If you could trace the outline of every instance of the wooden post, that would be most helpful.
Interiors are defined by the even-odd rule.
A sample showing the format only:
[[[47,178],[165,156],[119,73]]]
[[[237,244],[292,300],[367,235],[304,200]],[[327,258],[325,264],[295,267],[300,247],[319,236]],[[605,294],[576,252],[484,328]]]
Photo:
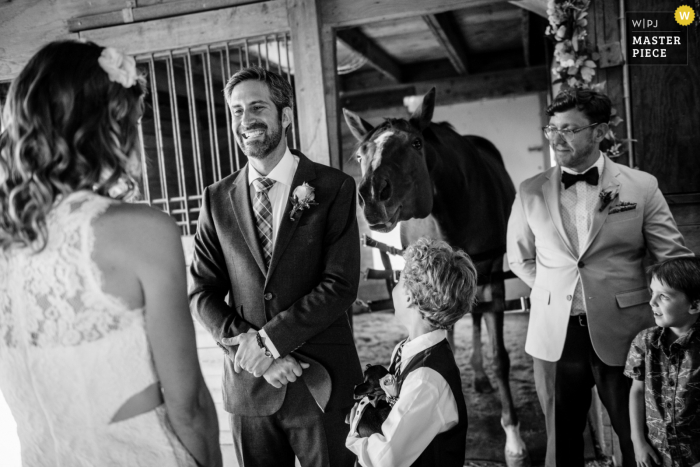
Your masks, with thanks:
[[[300,137],[300,150],[314,161],[340,168],[340,147],[336,74],[335,34],[332,27],[322,25],[320,14],[321,0],[287,0],[288,18],[291,34],[294,63],[297,114]]]

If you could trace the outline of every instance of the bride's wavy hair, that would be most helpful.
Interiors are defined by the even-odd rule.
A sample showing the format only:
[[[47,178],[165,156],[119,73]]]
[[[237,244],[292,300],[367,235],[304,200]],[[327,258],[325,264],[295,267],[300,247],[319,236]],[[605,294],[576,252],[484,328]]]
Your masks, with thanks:
[[[89,189],[105,197],[113,186],[126,180],[129,188],[121,197],[129,195],[137,188],[134,178],[141,172],[138,157],[138,121],[143,112],[143,101],[146,91],[144,78],[139,76],[135,85],[128,88],[110,80],[98,63],[103,47],[88,42],[58,41],[46,45],[33,56],[10,87],[3,113],[3,130],[0,136],[0,251],[14,246],[30,247],[37,251],[43,250],[47,242],[46,218],[58,198],[78,190]]]

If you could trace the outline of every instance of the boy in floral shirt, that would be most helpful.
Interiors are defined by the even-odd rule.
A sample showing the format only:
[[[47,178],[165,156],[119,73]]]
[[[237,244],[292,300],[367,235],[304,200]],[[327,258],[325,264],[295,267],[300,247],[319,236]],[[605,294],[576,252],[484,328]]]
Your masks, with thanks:
[[[700,258],[687,257],[668,260],[649,268],[652,275],[651,288],[652,298],[650,302],[657,327],[646,329],[638,334],[631,345],[624,373],[633,380],[630,396],[630,412],[632,436],[637,464],[641,467],[660,465],[666,467],[700,467]]]
[[[359,436],[354,428],[355,407],[350,417],[351,430],[345,445],[358,456],[359,464],[365,467],[463,467],[465,456],[467,424],[467,412],[461,384],[460,374],[451,349],[446,339],[446,330],[473,308],[477,287],[477,273],[469,256],[461,250],[454,250],[445,242],[422,238],[407,248],[404,255],[406,264],[392,294],[396,320],[407,329],[409,337],[396,346],[389,371],[395,376],[390,386],[382,385],[389,396],[398,396],[380,432],[364,438]]]

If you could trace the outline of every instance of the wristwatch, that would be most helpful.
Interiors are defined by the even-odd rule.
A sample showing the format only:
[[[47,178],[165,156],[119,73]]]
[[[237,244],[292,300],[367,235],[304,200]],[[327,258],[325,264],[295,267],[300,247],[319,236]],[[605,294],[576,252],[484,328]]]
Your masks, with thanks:
[[[266,347],[264,343],[260,334],[261,333],[256,333],[256,339],[257,343],[267,357],[272,358],[273,358],[273,356],[269,349]]]

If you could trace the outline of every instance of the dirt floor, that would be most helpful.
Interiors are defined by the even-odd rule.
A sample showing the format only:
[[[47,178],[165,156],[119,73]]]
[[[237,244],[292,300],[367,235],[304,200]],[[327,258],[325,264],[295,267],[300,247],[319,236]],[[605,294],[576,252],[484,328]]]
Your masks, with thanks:
[[[473,373],[469,363],[472,346],[471,339],[472,327],[470,316],[457,323],[455,331],[456,347],[456,360],[461,371],[463,391],[467,402],[469,421],[467,441],[467,467],[489,467],[503,465],[504,455],[505,435],[500,425],[500,402],[497,394],[476,394],[473,388]],[[505,341],[511,362],[510,384],[521,426],[521,434],[529,450],[533,465],[542,465],[546,448],[546,434],[543,415],[536,394],[532,370],[532,359],[524,352],[524,348],[528,319],[528,314],[510,314],[505,317]],[[357,348],[362,364],[382,364],[387,367],[394,347],[405,335],[402,327],[395,323],[392,314],[384,313],[354,315],[354,325]],[[482,340],[485,358],[485,368],[495,389],[497,381],[490,370],[491,354],[486,328],[482,325]]]

